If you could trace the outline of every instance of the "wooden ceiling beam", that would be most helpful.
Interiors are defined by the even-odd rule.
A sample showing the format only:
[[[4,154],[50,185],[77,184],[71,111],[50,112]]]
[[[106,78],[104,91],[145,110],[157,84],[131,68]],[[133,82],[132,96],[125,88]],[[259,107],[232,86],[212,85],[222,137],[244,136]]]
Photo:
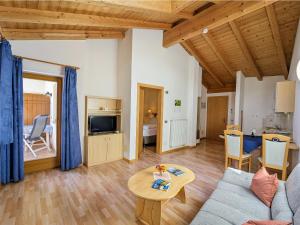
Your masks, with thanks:
[[[197,2],[197,0],[171,0],[171,9],[173,13],[178,13],[182,11],[186,8],[191,4],[195,2]]]
[[[210,86],[207,90],[207,93],[214,93],[229,92],[234,92],[236,91],[236,87],[235,84],[231,84],[233,85],[226,85],[225,87],[219,88],[210,88]]]
[[[124,9],[137,12],[143,13],[146,11],[156,13],[164,14],[172,16],[176,16],[180,18],[186,19],[190,19],[193,15],[193,14],[181,12],[173,12],[171,2],[172,0],[156,1],[152,1],[130,0],[88,0],[90,1],[84,0],[62,0],[61,2],[70,2],[85,4],[88,6],[92,5],[97,6],[103,6],[103,3],[105,6],[112,7],[121,7]]]
[[[229,64],[225,58],[222,54],[219,49],[214,42],[214,41],[210,34],[206,33],[208,34],[202,34],[202,35],[205,40],[217,57],[221,62],[225,68],[227,70],[234,80],[235,80],[235,73],[229,65]]]
[[[211,76],[221,87],[225,87],[224,83],[220,80],[218,76],[214,73],[204,59],[200,54],[193,44],[190,40],[186,40],[188,41],[183,42],[184,48],[188,50],[196,59],[200,64]]]
[[[74,2],[93,3],[102,3],[114,6],[120,6],[125,8],[129,8],[139,10],[143,10],[143,11],[147,10],[152,11],[163,13],[171,13],[172,9],[171,8],[171,0],[157,1],[151,1],[131,0],[88,0],[90,1],[84,0],[73,0]]]
[[[40,24],[63,25],[82,26],[99,27],[122,28],[127,28],[125,29],[134,28],[162,29],[169,29],[171,26],[171,24],[130,19],[118,18],[112,17],[91,15],[71,13],[42,10],[22,8],[0,6],[0,21],[3,22],[29,23]]]
[[[266,7],[266,10],[272,33],[274,42],[276,47],[278,58],[279,56],[280,65],[282,69],[283,74],[286,80],[287,78],[288,80],[288,69],[285,55],[283,47],[281,38],[278,24],[276,16],[274,9],[272,5],[270,5]]]
[[[102,30],[96,31],[77,30],[47,29],[21,29],[7,28],[3,28],[2,31],[5,37],[10,40],[74,40],[97,39],[122,39],[126,36],[123,31],[114,31],[106,30],[100,31]]]
[[[189,20],[183,22],[179,24],[173,28],[169,30],[164,33],[163,44],[164,47],[168,47],[172,45],[189,39],[203,33],[203,29],[207,28],[209,30],[213,29],[236,19],[250,13],[262,8],[273,3],[278,0],[262,0],[260,1],[230,1],[222,3],[217,4],[210,7],[204,11],[194,16]]]
[[[238,42],[241,49],[249,64],[251,68],[255,71],[255,75],[257,76],[258,80],[262,80],[263,77],[251,53],[239,29],[234,21],[230,21],[229,24],[233,32],[235,37]]]

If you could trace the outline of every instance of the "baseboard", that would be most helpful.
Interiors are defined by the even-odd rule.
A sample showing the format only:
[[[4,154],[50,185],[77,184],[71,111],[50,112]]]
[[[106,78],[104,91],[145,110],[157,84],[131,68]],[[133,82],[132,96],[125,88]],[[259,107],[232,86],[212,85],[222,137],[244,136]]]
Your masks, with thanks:
[[[133,163],[138,160],[134,159],[130,160],[124,157],[123,156],[123,160],[127,162],[128,163]]]
[[[183,150],[194,148],[197,146],[195,145],[193,146],[183,146],[170,149],[162,152],[161,154],[165,154],[172,153]]]

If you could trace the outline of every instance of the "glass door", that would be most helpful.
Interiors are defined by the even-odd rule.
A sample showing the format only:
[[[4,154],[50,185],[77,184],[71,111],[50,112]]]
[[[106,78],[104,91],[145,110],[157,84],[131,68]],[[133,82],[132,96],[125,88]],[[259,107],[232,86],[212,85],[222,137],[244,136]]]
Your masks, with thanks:
[[[24,145],[24,152],[25,172],[28,173],[58,167],[60,164],[60,139],[61,133],[60,128],[61,104],[62,78],[49,76],[25,73],[23,76],[24,122],[24,135],[23,139]]]

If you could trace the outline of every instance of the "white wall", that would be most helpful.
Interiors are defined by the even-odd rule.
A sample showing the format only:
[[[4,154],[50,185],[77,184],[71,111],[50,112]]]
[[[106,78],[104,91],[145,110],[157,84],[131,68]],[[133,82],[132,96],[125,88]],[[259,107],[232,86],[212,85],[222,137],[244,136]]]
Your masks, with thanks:
[[[235,114],[234,120],[234,124],[238,124],[241,125],[241,115],[243,110],[244,100],[244,88],[245,78],[244,74],[240,71],[239,70],[236,74],[236,87],[235,104],[235,109],[234,116]]]
[[[132,30],[127,30],[126,34],[124,39],[118,41],[118,86],[118,96],[122,98],[123,105],[122,116],[122,131],[124,134],[124,157],[129,158],[130,151],[130,121],[131,99],[131,76],[132,54]]]
[[[89,95],[115,97],[117,96],[117,40],[99,40],[77,41],[54,41],[42,40],[40,41],[10,41],[12,48],[13,54],[24,56],[66,64],[72,65],[80,67],[78,71],[78,82],[77,82],[79,114],[79,118],[81,141],[83,147],[84,123],[84,96]],[[24,70],[35,71],[42,73],[57,75],[60,75],[64,73],[61,67],[40,63],[35,63],[27,61],[24,61]]]
[[[293,117],[293,138],[295,142],[299,145],[300,145],[300,82],[297,77],[296,70],[297,64],[300,59],[300,23],[299,21],[294,47],[289,74],[289,79],[291,80],[295,80],[297,81],[296,86],[296,90],[295,107],[295,111]]]
[[[262,81],[260,81],[255,77],[249,77],[245,78],[244,88],[243,121],[243,132],[246,134],[251,134],[252,129],[256,129],[257,134],[261,134],[263,129],[263,120],[266,116],[275,114],[275,104],[276,82],[284,80],[284,76],[267,76],[269,77],[264,77]]]
[[[46,93],[46,82],[44,81],[35,80],[31,79],[23,79],[23,92],[26,93],[44,94]]]
[[[130,122],[131,126],[130,133],[130,150],[129,159],[135,159],[136,139],[136,118],[137,96],[137,83],[143,83],[163,86],[168,93],[164,95],[164,113],[163,118],[165,122],[163,125],[163,151],[168,150],[169,148],[169,142],[170,120],[175,119],[187,119],[187,113],[189,90],[188,92],[189,81],[190,67],[190,61],[194,59],[186,53],[184,49],[179,44],[168,48],[163,48],[162,45],[163,31],[134,29],[132,39],[132,65],[131,69],[132,73],[131,92],[131,110]],[[181,110],[175,111],[174,100],[179,98],[182,102]]]

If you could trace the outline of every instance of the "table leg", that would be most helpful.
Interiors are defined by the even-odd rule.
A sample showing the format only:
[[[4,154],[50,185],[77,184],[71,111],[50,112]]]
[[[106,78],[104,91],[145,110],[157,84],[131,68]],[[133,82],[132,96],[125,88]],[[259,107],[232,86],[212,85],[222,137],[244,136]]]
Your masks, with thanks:
[[[144,224],[149,225],[160,225],[161,223],[161,213],[163,201],[159,201],[149,200],[137,197],[136,210],[136,216],[138,220]]]
[[[186,200],[185,187],[182,187],[181,189],[175,197],[184,203],[186,203]]]

